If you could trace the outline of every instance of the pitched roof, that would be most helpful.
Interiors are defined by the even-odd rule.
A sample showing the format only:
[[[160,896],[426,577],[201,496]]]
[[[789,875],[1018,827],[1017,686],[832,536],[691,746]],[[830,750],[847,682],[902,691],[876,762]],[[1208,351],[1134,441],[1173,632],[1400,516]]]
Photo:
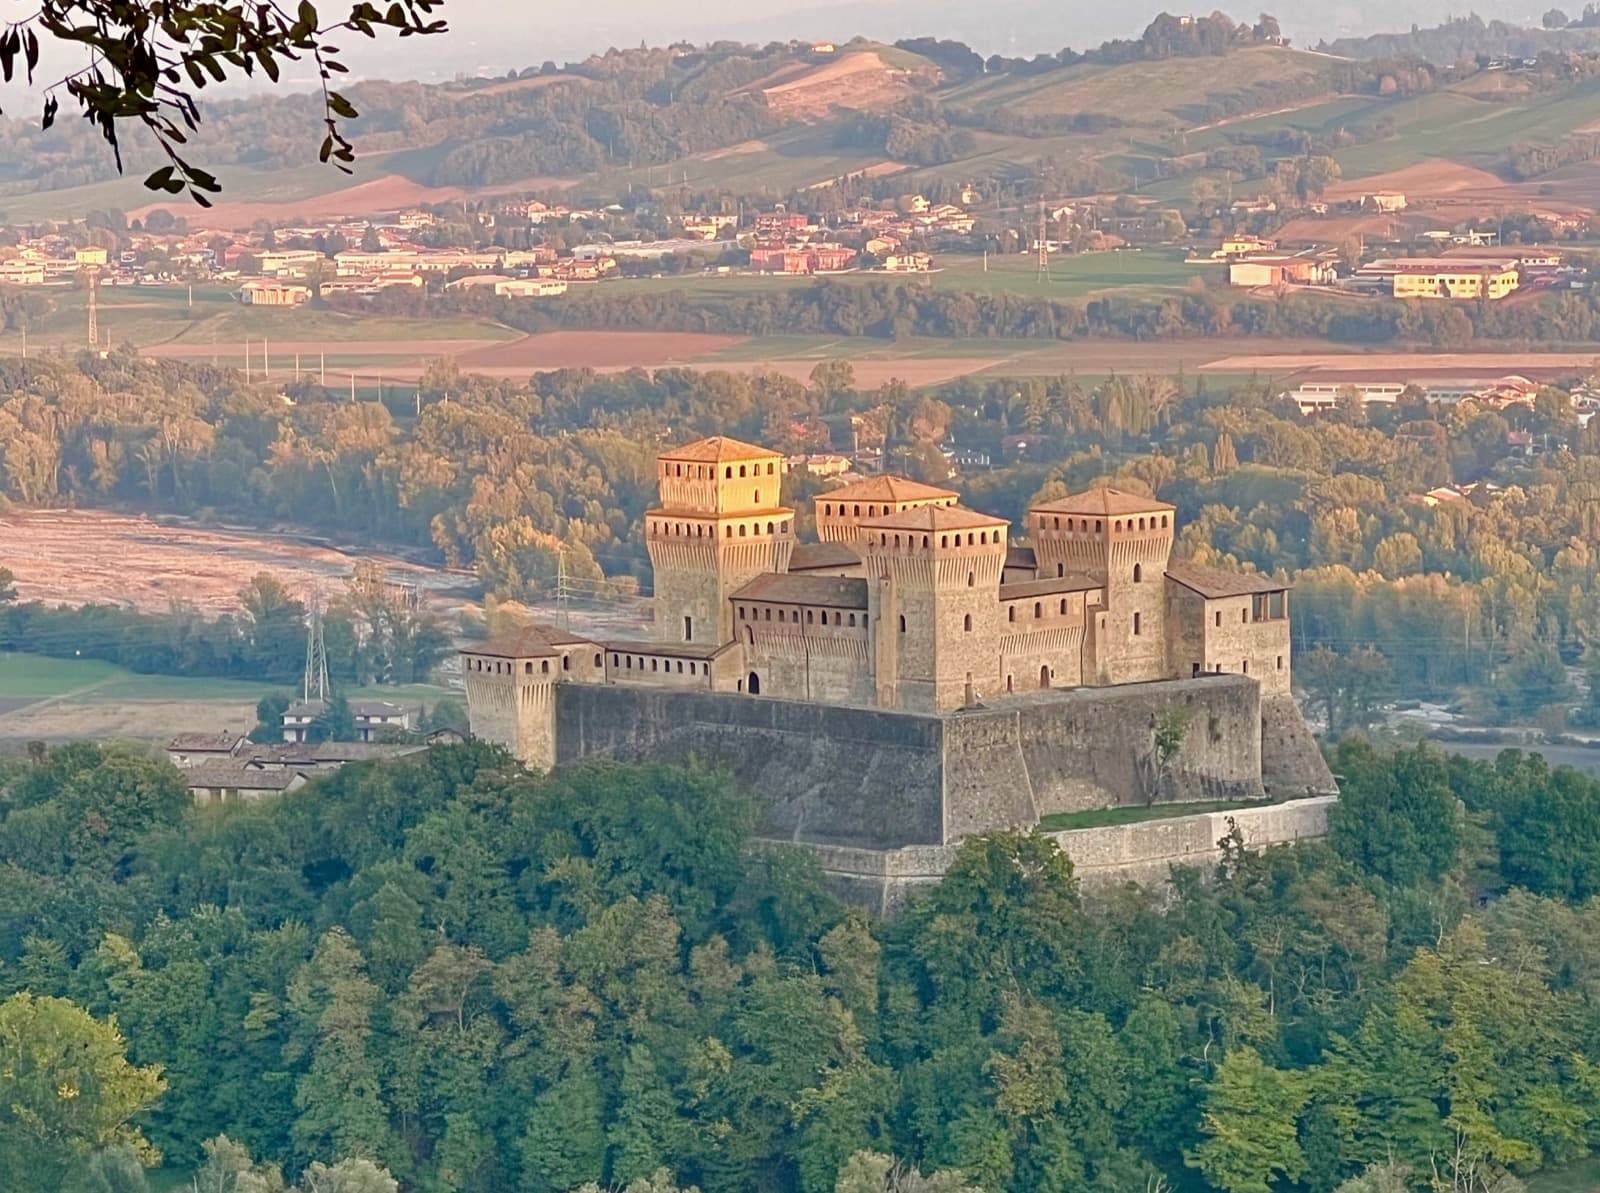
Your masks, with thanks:
[[[960,506],[947,506],[929,505],[863,521],[862,527],[877,529],[928,531],[962,530],[1010,525],[1006,519],[983,513]]]
[[[358,700],[348,702],[351,715],[359,717],[390,716],[404,714],[407,710],[402,706],[386,700]]]
[[[814,500],[827,501],[884,501],[893,503],[954,498],[960,496],[957,492],[893,475],[880,475],[819,493]]]
[[[233,753],[247,740],[246,735],[231,731],[224,731],[216,733],[184,733],[176,735],[169,743],[167,748],[174,751],[196,753],[202,752]]]
[[[868,598],[867,582],[864,578],[795,575],[791,574],[769,573],[758,576],[732,594],[733,599],[789,604],[813,605],[865,610]]]
[[[1008,544],[1005,563],[1007,568],[1016,568],[1033,569],[1037,567],[1037,560],[1035,548],[1031,546]]]
[[[1030,507],[1030,512],[1062,513],[1080,515],[1123,515],[1175,509],[1173,505],[1154,498],[1110,487],[1099,487]]]
[[[666,449],[660,453],[660,458],[701,463],[715,463],[782,456],[777,451],[724,436],[712,436],[675,448]]]
[[[838,542],[799,543],[792,549],[788,569],[791,574],[817,569],[860,565],[861,561],[859,553],[846,543]]]
[[[299,771],[291,769],[262,769],[252,768],[229,761],[212,761],[184,771],[186,785],[191,790],[205,788],[224,788],[266,791],[286,791],[305,776]]]
[[[999,585],[999,600],[1015,599],[1095,590],[1104,587],[1102,580],[1082,573],[1074,573],[1068,575]]]
[[[609,639],[600,644],[607,652],[656,656],[666,656],[699,659],[711,659],[723,649],[723,645],[664,641]]]
[[[592,641],[559,628],[534,624],[529,624],[481,643],[475,643],[463,648],[463,653],[485,655],[506,658],[531,658],[556,656],[559,652],[556,648],[563,645],[584,644]]]
[[[1289,590],[1291,584],[1254,573],[1231,572],[1183,561],[1171,563],[1166,572],[1167,578],[1209,599],[1215,599]]]

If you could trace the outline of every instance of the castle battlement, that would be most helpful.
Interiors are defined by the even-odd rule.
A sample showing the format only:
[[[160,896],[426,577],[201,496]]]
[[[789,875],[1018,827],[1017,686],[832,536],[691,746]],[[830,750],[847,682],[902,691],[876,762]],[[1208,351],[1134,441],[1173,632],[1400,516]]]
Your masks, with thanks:
[[[799,757],[822,758],[824,744],[798,745],[810,734],[843,732],[851,717],[885,735],[883,748],[946,795],[960,783],[959,815],[937,799],[920,813],[928,828],[898,834],[894,845],[947,844],[967,832],[1037,822],[1042,809],[1099,804],[1168,798],[1247,797],[1277,786],[1280,793],[1332,791],[1335,786],[1290,696],[1289,584],[1267,577],[1171,561],[1177,510],[1153,497],[1105,487],[1039,503],[1025,514],[1026,542],[1013,542],[1008,520],[962,506],[955,491],[882,476],[822,492],[815,500],[819,543],[796,542],[794,510],[781,504],[782,456],[761,446],[715,437],[663,452],[658,460],[659,505],[645,516],[645,537],[655,574],[655,638],[649,642],[593,640],[539,625],[462,651],[472,731],[541,770],[598,753],[628,758],[691,742],[696,756],[723,757],[742,774],[772,742],[776,725]],[[801,830],[778,815],[773,828],[820,841],[872,838],[874,820],[889,813],[861,804]],[[1155,757],[1155,724],[1178,697],[1201,724],[1189,726],[1177,770]],[[819,816],[844,778],[836,771],[794,775]],[[1016,767],[1030,798],[991,790]],[[949,742],[986,760],[952,773]],[[1040,767],[1078,778],[1039,788]],[[1078,747],[1116,757],[1072,761]],[[871,712],[933,720],[860,720]],[[1070,741],[1049,735],[1070,724]]]

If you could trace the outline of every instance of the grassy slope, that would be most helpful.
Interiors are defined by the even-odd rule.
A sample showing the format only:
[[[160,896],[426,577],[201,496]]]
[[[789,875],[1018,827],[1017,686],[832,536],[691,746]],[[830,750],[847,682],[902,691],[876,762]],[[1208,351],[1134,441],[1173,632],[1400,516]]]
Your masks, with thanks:
[[[1043,817],[1040,825],[1042,829],[1055,831],[1113,826],[1206,813],[1231,811],[1272,802],[1273,801],[1211,801],[1113,807],[1073,813],[1058,813]]]
[[[287,689],[283,685],[228,678],[197,678],[137,674],[98,660],[53,658],[24,654],[0,653],[0,700],[43,700],[88,688],[72,702],[95,703],[130,700],[175,701],[255,699]],[[435,685],[409,685],[345,690],[348,698],[363,697],[429,703],[458,693]]]

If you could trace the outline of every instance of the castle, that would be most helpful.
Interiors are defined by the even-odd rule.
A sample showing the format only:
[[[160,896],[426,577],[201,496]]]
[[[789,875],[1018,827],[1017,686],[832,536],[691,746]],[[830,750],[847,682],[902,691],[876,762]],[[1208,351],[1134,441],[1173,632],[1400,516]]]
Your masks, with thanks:
[[[780,502],[785,460],[774,451],[720,436],[662,452],[658,459],[659,504],[644,516],[654,576],[655,636],[647,641],[599,641],[542,625],[462,650],[472,730],[540,770],[592,756],[699,758],[729,764],[767,804],[763,832],[786,839],[883,849],[948,843],[969,832],[1037,821],[1050,811],[1156,799],[1231,798],[1332,791],[1333,783],[1290,697],[1289,586],[1277,580],[1172,561],[1175,507],[1147,496],[1105,487],[1034,505],[1026,514],[1027,543],[1012,542],[1008,521],[961,506],[957,492],[884,475],[823,492],[814,500],[818,543],[797,542],[795,511]]]

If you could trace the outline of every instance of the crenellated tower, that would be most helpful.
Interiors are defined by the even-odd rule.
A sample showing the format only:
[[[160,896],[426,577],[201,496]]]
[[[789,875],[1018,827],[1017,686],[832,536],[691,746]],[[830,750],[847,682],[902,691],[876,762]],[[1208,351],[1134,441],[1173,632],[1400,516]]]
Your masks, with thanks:
[[[645,514],[646,542],[654,573],[656,635],[662,641],[718,645],[734,638],[730,595],[760,573],[786,572],[794,543],[794,511],[779,504],[785,461],[780,453],[718,435],[666,451],[658,457],[659,506]]]
[[[1085,682],[1112,684],[1168,678],[1165,638],[1165,578],[1174,536],[1174,507],[1154,498],[1111,488],[1098,488],[1032,507],[1027,514],[1040,579],[1082,574],[1101,582],[1105,601],[1091,621],[1091,656],[1085,659]]]
[[[819,493],[813,501],[817,534],[819,542],[842,542],[854,547],[859,545],[863,523],[929,505],[952,506],[959,503],[959,493],[892,475],[881,475]]]
[[[999,683],[999,645],[998,594],[1006,557],[1008,522],[958,506],[927,505],[861,523],[859,543],[865,558],[879,706],[926,713],[957,708],[997,691]]]

